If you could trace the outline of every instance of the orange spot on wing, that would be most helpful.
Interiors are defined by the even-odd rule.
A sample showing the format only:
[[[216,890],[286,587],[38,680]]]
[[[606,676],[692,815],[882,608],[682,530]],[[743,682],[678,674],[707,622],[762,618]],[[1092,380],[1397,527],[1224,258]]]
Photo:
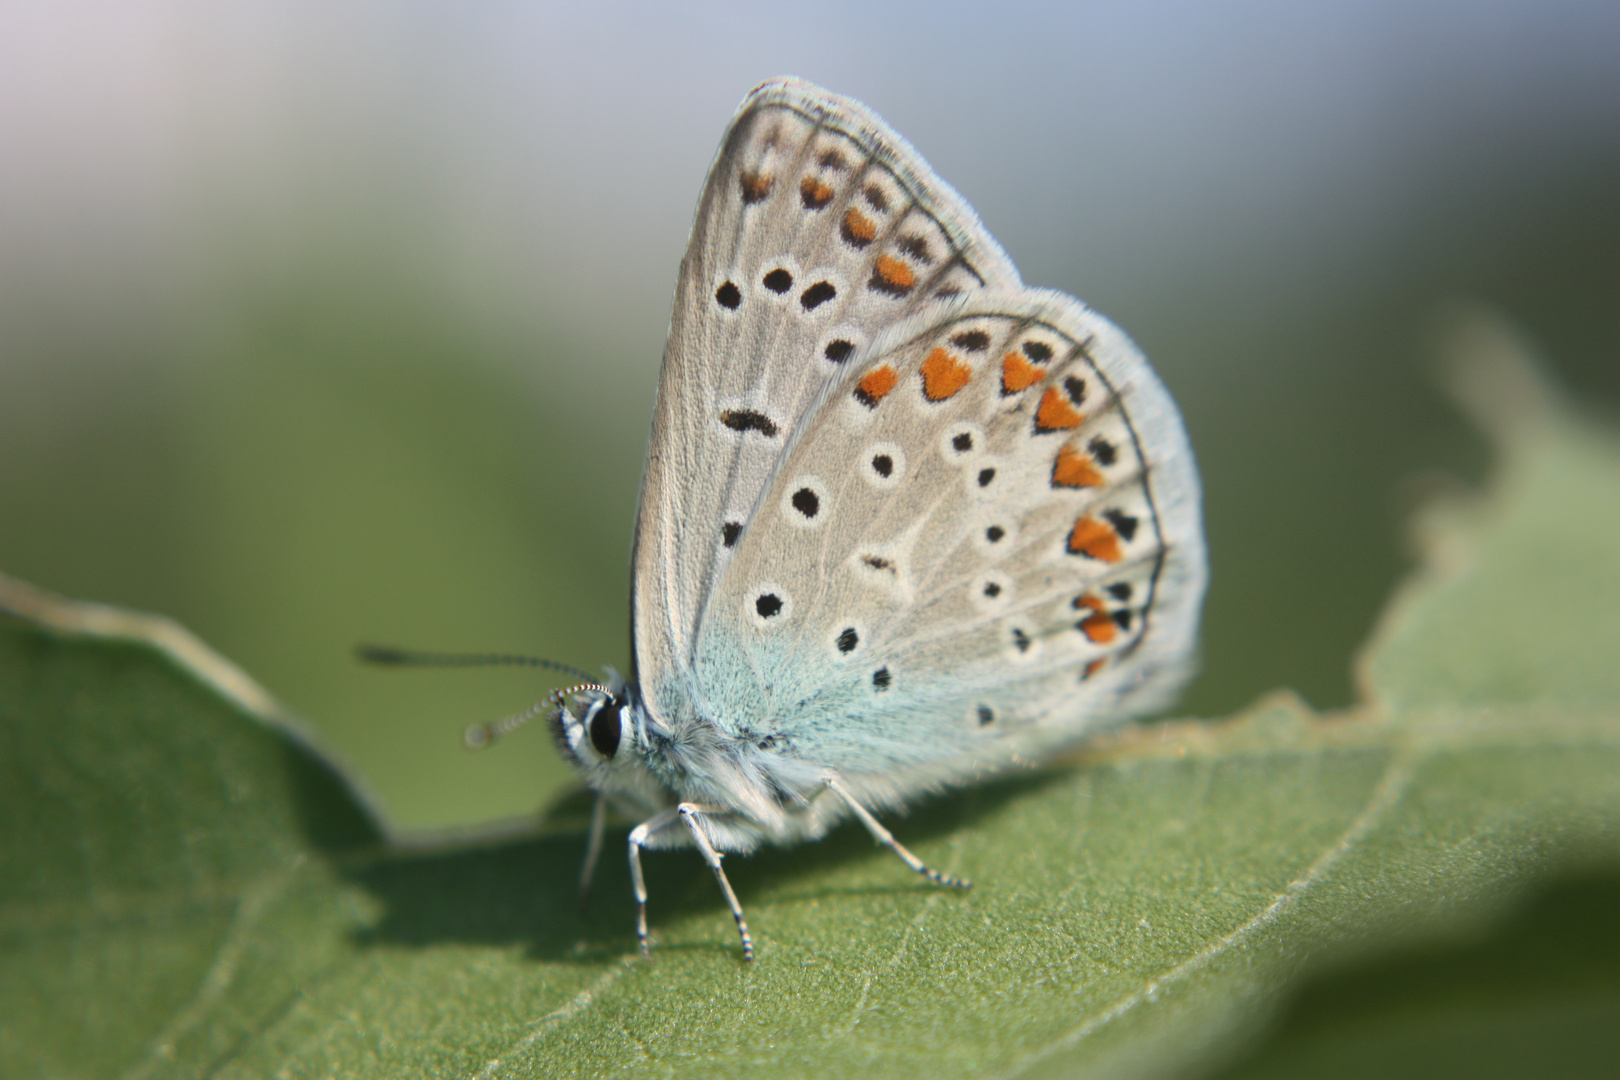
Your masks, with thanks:
[[[1065,445],[1059,451],[1053,468],[1052,485],[1061,487],[1080,488],[1101,486],[1104,482],[1104,478],[1094,465],[1090,458],[1070,445]]]
[[[1037,410],[1036,421],[1036,430],[1042,432],[1072,429],[1079,426],[1083,420],[1083,416],[1057,387],[1049,387],[1043,395]]]
[[[898,295],[902,295],[908,292],[916,285],[916,275],[910,265],[905,261],[883,253],[877,259],[872,283],[874,287]]]
[[[832,187],[813,176],[805,176],[801,182],[800,189],[802,202],[806,208],[819,210],[827,205],[833,197],[834,192]]]
[[[1112,643],[1117,636],[1118,628],[1114,620],[1108,614],[1102,601],[1094,596],[1087,594],[1076,599],[1073,606],[1091,609],[1092,613],[1077,626],[1093,644],[1104,645]]]
[[[853,393],[856,399],[869,408],[875,408],[882,398],[891,392],[898,383],[899,376],[891,366],[885,364],[870,371],[863,376]]]
[[[742,172],[740,176],[740,185],[743,199],[746,204],[756,203],[766,198],[769,194],[774,184],[774,177],[768,174],[763,174],[752,170]]]
[[[1088,679],[1094,675],[1105,666],[1107,662],[1107,658],[1098,658],[1088,663],[1083,670],[1081,677],[1082,681]]]
[[[1039,381],[1043,376],[1042,370],[1018,353],[1008,352],[1002,362],[1002,385],[1004,393],[1009,394],[1018,392]]]
[[[1087,638],[1092,644],[1105,645],[1112,643],[1117,635],[1117,625],[1109,615],[1099,613],[1091,616],[1081,622],[1080,628]]]
[[[970,382],[972,372],[968,365],[942,347],[935,347],[920,368],[923,379],[925,396],[931,401],[943,401],[955,395]]]
[[[1106,563],[1116,563],[1122,558],[1117,531],[1107,524],[1087,516],[1077,520],[1067,541],[1067,550],[1074,554],[1081,554]]]
[[[864,247],[875,239],[877,232],[876,224],[855,207],[850,207],[844,217],[841,229],[844,240],[857,247]]]

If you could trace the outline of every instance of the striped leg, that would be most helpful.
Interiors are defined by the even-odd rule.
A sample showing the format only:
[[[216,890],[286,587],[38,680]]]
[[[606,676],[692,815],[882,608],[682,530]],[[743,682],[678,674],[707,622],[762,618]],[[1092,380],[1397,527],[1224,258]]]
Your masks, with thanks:
[[[701,853],[713,872],[725,899],[734,917],[740,935],[744,960],[752,960],[754,953],[753,943],[739,902],[722,868],[720,853],[713,847],[696,815],[704,812],[706,808],[696,804],[682,803],[677,808]]]
[[[970,881],[953,877],[930,868],[895,839],[892,834],[877,821],[875,817],[846,790],[834,776],[827,776],[824,781],[827,787],[839,795],[851,809],[877,842],[887,847],[912,869],[936,884],[958,888],[971,888]]]
[[[637,935],[642,955],[650,961],[650,947],[646,916],[647,894],[639,853],[652,835],[673,824],[677,817],[677,811],[667,809],[630,831],[628,843],[631,880],[637,906]]]
[[[606,797],[598,792],[594,803],[588,838],[587,849],[579,880],[578,897],[581,908],[585,906],[601,851],[604,836],[606,812]]]

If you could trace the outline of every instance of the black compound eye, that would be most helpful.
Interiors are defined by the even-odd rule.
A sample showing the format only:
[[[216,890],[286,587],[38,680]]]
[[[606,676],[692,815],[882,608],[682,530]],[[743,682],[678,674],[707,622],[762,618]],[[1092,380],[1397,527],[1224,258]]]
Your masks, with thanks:
[[[593,747],[604,759],[613,759],[621,741],[622,725],[621,715],[622,707],[618,702],[610,699],[602,704],[592,715],[589,721],[589,736]]]

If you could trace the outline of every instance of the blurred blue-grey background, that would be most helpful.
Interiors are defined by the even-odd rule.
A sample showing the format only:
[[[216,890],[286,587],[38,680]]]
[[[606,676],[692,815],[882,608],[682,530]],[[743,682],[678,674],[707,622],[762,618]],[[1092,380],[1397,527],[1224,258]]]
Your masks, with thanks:
[[[1214,570],[1202,676],[1182,708],[1215,716],[1282,685],[1327,708],[1353,700],[1349,662],[1406,563],[1400,522],[1434,477],[1482,478],[1486,451],[1436,393],[1429,363],[1447,305],[1480,300],[1516,322],[1584,402],[1612,414],[1620,393],[1620,8],[1610,0],[1265,3],[605,4],[122,1],[0,5],[0,569],[61,592],[175,615],[323,731],[407,826],[463,822],[533,810],[565,777],[540,730],[479,756],[460,751],[460,726],[524,708],[550,685],[531,673],[377,673],[350,659],[355,641],[536,653],[591,668],[628,665],[627,566],[640,465],[676,266],[704,172],[734,104],[760,79],[793,72],[869,102],[974,204],[1031,283],[1070,290],[1119,322],[1142,344],[1183,406],[1204,471]]]

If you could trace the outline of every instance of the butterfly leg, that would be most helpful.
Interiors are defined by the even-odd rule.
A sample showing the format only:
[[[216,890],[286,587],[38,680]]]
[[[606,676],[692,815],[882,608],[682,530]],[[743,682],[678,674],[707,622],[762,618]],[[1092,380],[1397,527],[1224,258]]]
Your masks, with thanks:
[[[733,915],[740,935],[744,959],[752,961],[754,952],[752,940],[739,902],[722,868],[720,854],[712,845],[696,816],[708,808],[696,804],[682,803],[677,808],[701,853],[714,874],[725,899]]]
[[[650,948],[646,914],[647,894],[639,853],[651,836],[672,824],[677,819],[677,811],[666,810],[645,821],[630,832],[628,841],[631,881],[637,905],[637,936],[643,957],[650,960]]]
[[[580,907],[584,907],[587,900],[596,867],[600,854],[604,837],[606,810],[606,796],[597,792],[593,808],[588,837],[586,853],[580,876],[578,892]]]
[[[971,882],[944,874],[929,867],[895,839],[892,834],[877,821],[875,817],[842,786],[835,776],[827,776],[824,781],[825,785],[841,797],[878,843],[887,847],[912,869],[936,884],[964,889],[971,887]]]

